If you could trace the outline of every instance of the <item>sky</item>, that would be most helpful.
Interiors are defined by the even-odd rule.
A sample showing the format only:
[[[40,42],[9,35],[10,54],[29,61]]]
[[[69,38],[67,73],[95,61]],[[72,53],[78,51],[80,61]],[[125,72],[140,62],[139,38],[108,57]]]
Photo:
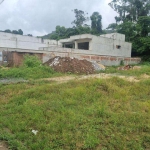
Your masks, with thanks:
[[[89,17],[91,16],[93,12],[97,11],[98,12],[102,15],[102,21],[103,29],[105,29],[110,23],[114,23],[115,21],[114,17],[117,15],[115,11],[107,4],[112,0],[4,0],[4,1],[0,6],[0,30],[7,30],[5,29],[15,30],[22,29],[24,33],[24,35],[29,34],[31,34],[35,36],[40,36],[45,35],[54,31],[57,25],[63,26],[67,27],[66,28],[74,26],[70,23],[75,19],[75,15],[73,11],[71,10],[78,9],[87,12]],[[90,22],[86,23],[90,25]],[[0,0],[1,3],[2,0]]]

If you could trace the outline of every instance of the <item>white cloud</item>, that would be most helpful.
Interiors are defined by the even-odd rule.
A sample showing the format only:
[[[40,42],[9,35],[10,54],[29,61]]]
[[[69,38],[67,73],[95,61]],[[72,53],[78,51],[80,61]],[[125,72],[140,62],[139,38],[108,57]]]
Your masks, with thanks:
[[[110,23],[114,22],[114,16],[116,16],[116,14],[107,4],[111,1],[109,0],[60,0],[43,0],[5,0],[0,6],[0,30],[10,29],[12,30],[16,30],[21,28],[24,32],[26,34],[32,34],[36,36],[49,33],[54,30],[57,25],[68,27],[72,27],[71,22],[75,19],[74,14],[71,10],[76,9],[76,8],[87,12],[88,12],[89,17],[95,11],[97,11],[102,15],[103,19],[102,18],[103,28],[106,28]]]

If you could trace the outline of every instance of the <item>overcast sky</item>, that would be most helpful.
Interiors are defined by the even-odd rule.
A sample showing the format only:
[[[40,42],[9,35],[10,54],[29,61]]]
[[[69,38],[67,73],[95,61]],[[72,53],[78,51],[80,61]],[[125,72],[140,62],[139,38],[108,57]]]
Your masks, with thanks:
[[[77,8],[78,9],[88,12],[88,16],[91,16],[94,11],[95,11],[99,12],[102,16],[102,20],[103,28],[104,29],[111,23],[115,22],[114,18],[117,14],[112,10],[108,4],[111,0],[5,0],[0,6],[0,30],[10,29],[11,30],[15,30],[22,29],[24,32],[24,34],[33,34],[34,36],[38,36],[47,34],[55,30],[55,27],[58,25],[67,27],[71,27],[74,26],[70,23],[75,19],[75,16],[72,10]]]

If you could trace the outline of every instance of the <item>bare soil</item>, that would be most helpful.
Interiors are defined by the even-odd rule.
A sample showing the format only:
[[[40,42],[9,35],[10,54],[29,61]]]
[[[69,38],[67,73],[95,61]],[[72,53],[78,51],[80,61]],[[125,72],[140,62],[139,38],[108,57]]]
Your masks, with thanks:
[[[110,74],[101,73],[99,74],[83,75],[77,76],[67,76],[61,77],[49,78],[41,79],[44,80],[51,81],[55,81],[60,83],[67,82],[71,80],[78,80],[87,79],[94,78],[107,79],[113,77],[117,77],[121,78],[130,82],[139,82],[141,80],[150,78],[150,76],[146,75],[145,74],[140,77],[142,78],[138,78],[134,76],[124,76],[122,75]]]
[[[57,72],[67,73],[82,74],[91,74],[95,73],[95,70],[91,62],[90,62],[86,60],[79,60],[75,58],[65,57],[55,57],[51,59],[46,62],[45,64],[51,67]]]
[[[7,143],[3,141],[0,141],[0,150],[9,150],[8,147]]]

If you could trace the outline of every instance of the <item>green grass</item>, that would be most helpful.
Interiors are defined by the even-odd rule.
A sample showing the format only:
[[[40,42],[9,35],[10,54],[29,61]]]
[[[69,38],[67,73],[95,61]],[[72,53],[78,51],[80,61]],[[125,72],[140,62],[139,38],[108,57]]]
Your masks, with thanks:
[[[41,61],[35,56],[33,56],[25,55],[23,64],[19,67],[7,68],[0,68],[0,79],[7,78],[19,78],[28,79],[32,79],[47,78],[56,76],[60,76],[61,74],[56,72],[51,68],[48,66],[43,65]]]
[[[144,74],[150,75],[150,63],[143,63],[139,65],[137,65],[141,67],[141,69],[137,70],[131,70],[133,69],[129,70],[117,70],[118,67],[115,66],[111,67],[107,67],[105,71],[102,72],[107,73],[113,73],[122,75],[131,76],[137,76],[138,77]]]
[[[61,74],[59,73],[57,73],[50,68],[51,67],[43,66],[33,67],[33,68],[21,66],[22,67],[16,68],[17,67],[11,68],[7,69],[9,70],[3,69],[1,67],[0,72],[0,79],[5,78],[17,78],[32,79],[47,78],[57,76],[61,76]]]
[[[71,150],[69,149],[87,150],[91,149],[96,150],[146,150],[150,149],[150,82],[149,78],[136,83],[132,82],[132,83],[116,77],[109,79],[93,79],[78,81],[71,81],[67,83],[60,84],[56,84],[52,82],[40,81],[35,82],[5,85],[0,85],[0,140],[8,141],[7,142],[11,150],[17,150]],[[37,135],[35,135],[30,131],[33,129],[38,131]]]

